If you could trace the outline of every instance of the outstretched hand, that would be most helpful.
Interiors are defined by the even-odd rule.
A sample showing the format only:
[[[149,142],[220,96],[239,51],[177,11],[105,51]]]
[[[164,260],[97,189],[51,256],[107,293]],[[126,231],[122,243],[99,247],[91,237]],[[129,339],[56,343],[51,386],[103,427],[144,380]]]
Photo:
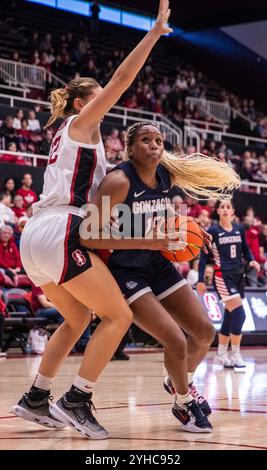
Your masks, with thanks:
[[[156,22],[154,26],[155,29],[162,35],[170,33],[174,32],[173,31],[173,29],[169,27],[168,22],[171,12],[171,11],[169,7],[169,0],[160,0],[159,10]]]

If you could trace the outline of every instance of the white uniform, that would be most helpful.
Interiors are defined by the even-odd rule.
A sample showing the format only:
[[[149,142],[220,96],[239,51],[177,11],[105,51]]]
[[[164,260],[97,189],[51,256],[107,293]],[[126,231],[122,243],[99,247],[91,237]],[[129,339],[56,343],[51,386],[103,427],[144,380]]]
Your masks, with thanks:
[[[95,194],[106,172],[106,164],[104,148],[102,140],[96,145],[88,145],[74,141],[69,136],[69,125],[76,116],[72,116],[65,121],[57,132],[51,145],[48,164],[44,176],[44,182],[43,191],[39,201],[33,205],[33,216],[27,223],[23,231],[20,244],[20,252],[23,266],[34,285],[41,286],[52,281],[56,284],[60,284],[73,278],[89,268],[91,264],[88,252],[79,245],[79,226],[84,215],[81,207],[88,202]]]

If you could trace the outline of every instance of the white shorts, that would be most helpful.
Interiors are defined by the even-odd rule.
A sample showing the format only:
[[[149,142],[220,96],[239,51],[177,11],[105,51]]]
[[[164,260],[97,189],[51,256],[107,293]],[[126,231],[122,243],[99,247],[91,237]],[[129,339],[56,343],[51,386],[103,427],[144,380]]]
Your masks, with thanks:
[[[36,286],[41,286],[51,282],[57,284],[61,284],[68,281],[77,276],[92,266],[89,254],[86,249],[79,245],[79,226],[83,219],[79,213],[79,209],[70,206],[64,207],[59,206],[54,208],[42,209],[27,222],[23,231],[20,242],[20,253],[23,266],[28,276]]]

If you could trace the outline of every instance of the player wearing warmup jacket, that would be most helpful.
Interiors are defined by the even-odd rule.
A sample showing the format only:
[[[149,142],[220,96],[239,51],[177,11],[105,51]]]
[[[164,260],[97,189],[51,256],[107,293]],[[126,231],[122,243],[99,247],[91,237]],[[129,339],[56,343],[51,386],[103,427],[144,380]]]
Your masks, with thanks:
[[[16,415],[45,426],[59,428],[70,425],[88,437],[95,439],[104,439],[108,437],[108,433],[97,421],[92,413],[92,393],[95,382],[113,354],[132,321],[132,313],[125,301],[114,279],[102,261],[79,244],[79,228],[85,214],[81,207],[92,198],[105,174],[105,158],[100,132],[100,124],[103,117],[118,100],[130,85],[145,62],[151,50],[162,35],[172,31],[167,24],[170,13],[168,0],[160,0],[159,12],[156,23],[151,30],[122,63],[104,89],[94,80],[89,78],[74,79],[64,88],[55,90],[51,95],[52,115],[46,126],[50,126],[57,118],[66,118],[55,136],[51,147],[48,165],[44,177],[44,186],[40,201],[33,205],[33,217],[26,225],[21,238],[21,256],[23,265],[29,277],[36,286],[41,286],[46,296],[55,306],[65,320],[49,340],[33,385],[13,409]],[[49,407],[50,387],[63,359],[68,355],[90,321],[90,310],[95,312],[102,320],[92,336],[86,350],[78,373],[70,389],[55,403]],[[162,249],[168,247],[168,240],[159,240],[155,238],[143,241],[141,246],[151,249]],[[127,240],[126,247],[140,247],[140,240]],[[120,243],[115,243],[114,247],[120,247]]]
[[[211,413],[208,402],[199,395],[193,383],[193,378],[195,370],[205,356],[214,337],[214,328],[201,304],[197,299],[192,289],[160,251],[138,250],[113,250],[108,260],[108,266],[119,285],[133,313],[135,323],[159,341],[164,348],[164,363],[169,375],[165,380],[164,386],[169,393],[175,394],[172,411],[176,418],[181,421],[185,431],[194,432],[211,432],[212,426],[206,416]],[[127,134],[126,145],[126,156],[128,160],[119,165],[105,177],[101,184],[94,201],[101,211],[103,196],[111,196],[111,208],[116,204],[124,204],[131,210],[131,218],[124,226],[120,226],[121,214],[124,206],[117,206],[118,213],[117,224],[126,237],[145,237],[155,227],[166,227],[167,211],[170,207],[171,188],[176,183],[183,191],[191,191],[200,197],[213,195],[213,191],[208,189],[219,181],[219,188],[214,191],[216,198],[225,187],[233,188],[239,185],[239,179],[235,172],[226,164],[222,164],[215,160],[198,154],[180,157],[175,155],[171,155],[164,151],[163,137],[157,126],[151,123],[141,122],[130,127]],[[92,246],[88,240],[88,246],[103,248],[104,242],[94,240]],[[204,234],[206,244],[210,244],[210,237]],[[181,328],[189,334],[187,340]]]
[[[214,286],[221,300],[225,305],[224,315],[219,336],[219,341],[218,350],[213,362],[227,367],[233,367],[239,370],[245,370],[245,364],[240,353],[240,345],[242,337],[242,329],[245,319],[245,312],[242,303],[242,299],[244,299],[245,286],[244,277],[244,258],[253,267],[257,270],[261,269],[255,260],[246,242],[245,233],[243,226],[232,222],[234,212],[233,203],[229,199],[220,202],[217,209],[219,217],[219,224],[213,226],[208,229],[208,233],[212,236],[212,252],[215,264],[214,279]],[[199,281],[197,285],[197,290],[200,295],[204,295],[206,291],[206,287],[203,280],[205,268],[208,260],[209,254],[201,253],[199,267]],[[228,345],[231,339],[231,356],[229,357],[227,351]]]

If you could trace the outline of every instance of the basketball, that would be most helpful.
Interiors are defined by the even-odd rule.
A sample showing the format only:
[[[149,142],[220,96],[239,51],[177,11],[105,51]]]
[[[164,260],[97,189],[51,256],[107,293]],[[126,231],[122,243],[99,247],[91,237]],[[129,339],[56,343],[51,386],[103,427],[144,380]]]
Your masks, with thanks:
[[[162,255],[167,259],[173,262],[184,262],[189,261],[197,257],[202,247],[203,243],[203,237],[202,232],[198,224],[191,220],[186,219],[184,216],[181,220],[178,216],[175,220],[175,225],[174,227],[176,231],[179,231],[179,238],[183,241],[185,241],[189,244],[183,250],[169,251],[162,251]]]

